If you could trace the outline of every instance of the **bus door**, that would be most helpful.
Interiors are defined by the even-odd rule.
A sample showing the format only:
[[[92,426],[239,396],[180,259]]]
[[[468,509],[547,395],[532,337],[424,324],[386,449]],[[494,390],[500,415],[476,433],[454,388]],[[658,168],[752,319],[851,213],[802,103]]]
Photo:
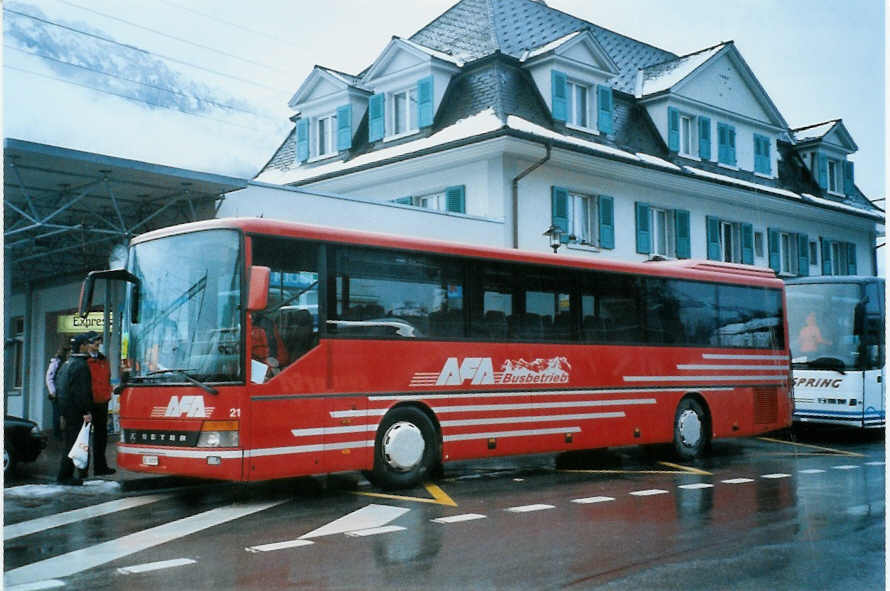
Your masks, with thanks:
[[[864,312],[863,318],[859,322],[862,328],[863,381],[863,427],[880,427],[884,426],[885,406],[885,388],[884,334],[883,293],[880,282],[873,282],[865,285]]]

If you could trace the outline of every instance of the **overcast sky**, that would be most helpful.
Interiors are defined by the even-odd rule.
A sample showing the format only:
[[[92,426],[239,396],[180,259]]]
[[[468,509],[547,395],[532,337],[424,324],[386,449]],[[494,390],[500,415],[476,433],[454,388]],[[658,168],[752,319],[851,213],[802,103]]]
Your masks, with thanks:
[[[373,62],[393,35],[408,37],[454,4],[455,0],[255,0],[251,2],[218,0],[12,0],[4,3],[4,135],[143,159],[239,176],[251,176],[268,159],[290,129],[288,101],[316,63],[355,74]],[[680,55],[731,39],[792,128],[841,117],[860,148],[855,156],[857,184],[873,200],[884,196],[885,89],[884,8],[883,0],[740,0],[720,3],[709,0],[623,0],[619,3],[589,0],[547,0],[552,7]],[[158,71],[184,91],[177,95],[156,89],[153,81]],[[45,42],[48,31],[53,37],[51,50],[23,42],[31,34]],[[63,64],[80,54],[93,55],[75,67]],[[114,78],[94,72],[109,65],[114,64]],[[106,94],[97,98],[97,85],[130,99]],[[49,52],[54,61],[29,54]],[[127,122],[139,120],[139,129],[128,128]],[[80,116],[92,110],[102,116]],[[149,112],[151,124],[140,117]]]

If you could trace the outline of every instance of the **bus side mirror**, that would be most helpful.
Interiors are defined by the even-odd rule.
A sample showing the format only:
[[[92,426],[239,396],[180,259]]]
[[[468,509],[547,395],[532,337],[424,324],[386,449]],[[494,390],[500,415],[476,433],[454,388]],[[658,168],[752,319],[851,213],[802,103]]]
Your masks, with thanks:
[[[122,281],[132,283],[133,287],[131,301],[131,323],[138,323],[138,301],[140,284],[140,280],[134,275],[124,269],[110,269],[112,270],[94,271],[89,273],[83,282],[79,301],[78,312],[81,317],[85,318],[88,314],[92,305],[92,299],[96,279],[104,279],[107,281]]]
[[[265,309],[268,303],[268,292],[270,280],[270,268],[263,266],[251,266],[250,273],[248,303],[247,307],[249,312],[258,311]]]

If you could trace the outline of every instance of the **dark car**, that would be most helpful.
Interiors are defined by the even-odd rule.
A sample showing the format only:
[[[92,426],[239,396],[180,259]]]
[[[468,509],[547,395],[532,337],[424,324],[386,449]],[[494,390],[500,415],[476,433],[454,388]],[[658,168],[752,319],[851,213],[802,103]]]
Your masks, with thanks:
[[[4,442],[3,457],[4,477],[8,477],[12,472],[16,464],[20,462],[34,462],[47,444],[47,436],[41,432],[39,426],[34,421],[6,415],[4,427]]]

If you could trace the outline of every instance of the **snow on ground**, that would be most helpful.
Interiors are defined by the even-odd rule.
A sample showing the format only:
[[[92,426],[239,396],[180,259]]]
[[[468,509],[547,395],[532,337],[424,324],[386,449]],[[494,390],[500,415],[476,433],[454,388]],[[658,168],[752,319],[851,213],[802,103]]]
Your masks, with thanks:
[[[55,497],[75,491],[79,492],[96,493],[115,493],[121,490],[121,482],[102,480],[85,480],[83,486],[76,487],[66,486],[55,484],[31,484],[6,488],[4,490],[4,497],[9,498],[27,498],[31,499]]]

